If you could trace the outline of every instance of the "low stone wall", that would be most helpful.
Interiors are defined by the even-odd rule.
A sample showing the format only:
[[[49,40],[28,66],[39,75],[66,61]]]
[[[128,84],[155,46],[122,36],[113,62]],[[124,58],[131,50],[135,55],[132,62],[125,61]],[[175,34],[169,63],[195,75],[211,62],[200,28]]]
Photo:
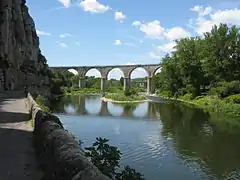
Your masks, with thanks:
[[[63,127],[59,119],[55,116],[49,113],[42,111],[38,105],[29,93],[27,99],[28,101],[29,111],[34,121],[33,143],[34,145],[37,158],[38,158],[39,164],[45,175],[43,179],[50,180],[111,180],[101,173],[85,156],[78,143],[73,136],[68,133]]]

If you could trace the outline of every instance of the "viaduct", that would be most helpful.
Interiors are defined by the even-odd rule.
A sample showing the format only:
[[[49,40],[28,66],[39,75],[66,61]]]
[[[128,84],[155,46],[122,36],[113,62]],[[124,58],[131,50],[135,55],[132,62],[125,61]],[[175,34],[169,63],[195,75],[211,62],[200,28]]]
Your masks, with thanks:
[[[147,87],[147,93],[150,94],[154,93],[155,89],[155,83],[152,78],[156,71],[160,68],[161,68],[161,64],[138,64],[134,65],[123,65],[103,66],[66,66],[50,67],[50,69],[58,71],[67,71],[71,69],[75,69],[78,73],[79,79],[79,87],[84,89],[85,85],[85,77],[87,72],[91,69],[97,69],[101,74],[101,90],[103,90],[107,88],[107,79],[109,72],[113,69],[117,68],[121,70],[123,72],[124,76],[124,90],[130,88],[131,88],[131,74],[135,69],[140,67],[144,69],[145,69],[148,74]]]

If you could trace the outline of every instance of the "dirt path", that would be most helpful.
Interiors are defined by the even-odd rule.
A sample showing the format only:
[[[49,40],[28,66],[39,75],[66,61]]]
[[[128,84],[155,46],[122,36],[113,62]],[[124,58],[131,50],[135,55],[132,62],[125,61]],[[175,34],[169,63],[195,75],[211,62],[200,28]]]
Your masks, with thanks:
[[[37,165],[34,154],[34,150],[32,146],[32,128],[25,123],[29,120],[29,115],[28,110],[25,104],[26,100],[20,92],[9,92],[4,94],[2,92],[0,95],[0,180],[40,180],[41,174],[37,167]]]

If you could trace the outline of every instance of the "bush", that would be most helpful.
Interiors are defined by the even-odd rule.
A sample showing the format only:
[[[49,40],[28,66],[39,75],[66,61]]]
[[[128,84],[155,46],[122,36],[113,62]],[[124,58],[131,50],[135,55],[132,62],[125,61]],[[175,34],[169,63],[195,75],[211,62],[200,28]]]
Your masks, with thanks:
[[[204,96],[198,96],[194,98],[194,100],[198,100],[204,98]]]
[[[131,96],[131,93],[130,88],[129,90],[128,88],[124,90],[124,95],[127,96]]]
[[[192,94],[188,93],[190,94],[186,94],[180,98],[183,100],[187,100],[185,101],[193,100],[194,99]]]
[[[211,88],[209,93],[211,94],[209,95],[216,95],[221,98],[224,98],[231,95],[238,94],[240,93],[240,81],[235,81],[227,82],[223,81],[225,82],[219,82],[217,85],[217,87],[213,87]]]
[[[125,167],[124,170],[119,173],[116,172],[117,168],[119,168],[119,161],[121,157],[121,153],[118,148],[114,146],[110,146],[108,143],[108,139],[103,138],[99,137],[101,138],[96,138],[96,140],[91,147],[85,148],[86,150],[86,156],[90,158],[93,164],[104,174],[116,180],[144,180],[143,175],[137,172],[133,169],[132,169],[128,166]]]
[[[50,111],[49,107],[48,107],[44,104],[46,104],[46,101],[43,96],[39,95],[36,97],[36,102],[40,107],[43,111],[49,112]]]
[[[225,101],[229,103],[233,103],[240,104],[240,94],[234,94],[236,95],[232,95],[225,98]]]
[[[171,92],[169,91],[160,91],[156,93],[160,96],[167,97],[171,97]]]

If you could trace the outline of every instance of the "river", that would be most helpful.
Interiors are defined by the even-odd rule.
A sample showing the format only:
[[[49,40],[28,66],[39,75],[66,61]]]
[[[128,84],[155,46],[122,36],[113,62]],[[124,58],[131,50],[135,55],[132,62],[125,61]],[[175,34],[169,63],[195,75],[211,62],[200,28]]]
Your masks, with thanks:
[[[163,179],[174,180],[185,179],[183,180],[212,179],[240,179],[240,129],[235,129],[225,124],[216,124],[209,120],[209,116],[200,109],[191,108],[179,103],[169,102],[158,103],[146,102],[135,105],[122,105],[109,102],[101,102],[100,96],[66,96],[60,100],[60,102],[54,104],[54,112],[60,118],[63,123],[65,128],[83,142],[83,147],[88,147],[94,142],[96,137],[104,137],[110,140],[110,144],[118,147],[122,153],[121,166],[129,165],[142,173],[147,180],[158,180]]]

